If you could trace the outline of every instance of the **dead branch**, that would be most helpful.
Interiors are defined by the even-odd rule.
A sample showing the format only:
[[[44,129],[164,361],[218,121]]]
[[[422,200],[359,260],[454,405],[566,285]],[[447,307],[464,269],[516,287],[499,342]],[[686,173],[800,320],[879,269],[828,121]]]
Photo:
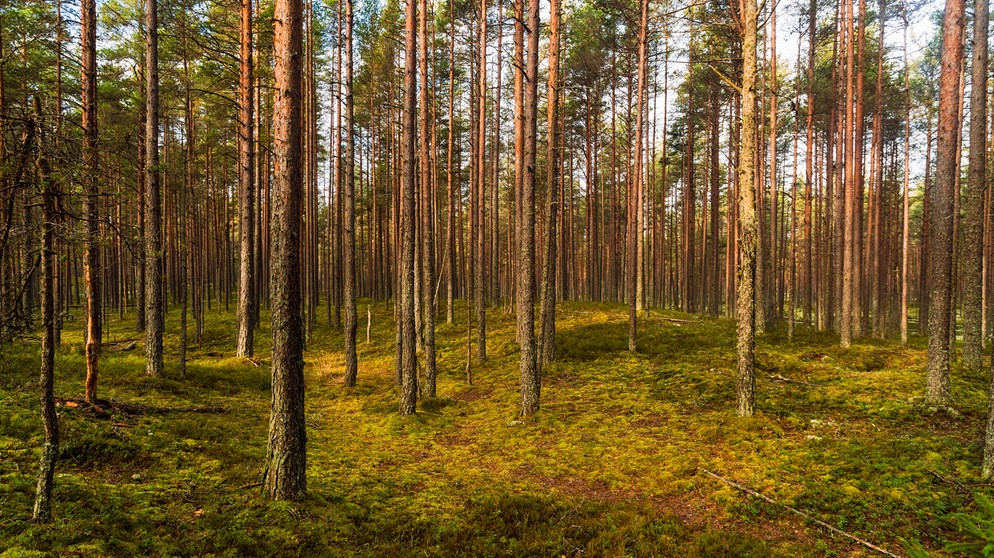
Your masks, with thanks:
[[[833,532],[848,538],[866,547],[893,558],[899,558],[899,556],[854,535],[831,525],[814,517],[807,513],[777,501],[745,486],[741,484],[723,477],[703,468],[698,467],[699,470],[716,479],[730,486],[769,503],[780,506],[812,522]]]
[[[107,400],[97,400],[96,404],[91,404],[82,399],[76,398],[56,398],[57,407],[76,409],[83,412],[91,412],[99,416],[110,416],[112,411],[121,412],[128,415],[141,416],[155,414],[178,413],[225,413],[226,409],[219,407],[161,407]]]
[[[817,384],[814,384],[807,382],[790,378],[777,374],[768,376],[769,379],[783,382],[788,383],[793,383],[813,387],[817,387]]]

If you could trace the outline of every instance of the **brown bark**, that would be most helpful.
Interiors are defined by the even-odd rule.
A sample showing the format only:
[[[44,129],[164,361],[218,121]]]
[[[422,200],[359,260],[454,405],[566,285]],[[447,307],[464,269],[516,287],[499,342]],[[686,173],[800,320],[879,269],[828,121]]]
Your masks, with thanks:
[[[476,100],[478,104],[477,112],[476,157],[471,170],[476,178],[472,184],[476,199],[474,226],[475,253],[474,302],[476,306],[478,358],[481,363],[487,359],[486,342],[486,330],[487,326],[486,313],[487,279],[486,262],[486,190],[485,186],[486,104],[486,82],[487,4],[486,0],[480,0],[478,49],[479,53],[477,73],[478,89]]]
[[[550,18],[549,69],[547,79],[547,141],[548,145],[547,168],[547,186],[548,206],[546,218],[547,222],[544,238],[544,255],[541,291],[541,300],[539,348],[539,365],[540,369],[555,360],[555,325],[557,294],[556,284],[558,251],[557,240],[557,228],[559,217],[560,165],[562,136],[559,119],[559,85],[558,80],[560,36],[560,0],[550,0]]]
[[[756,64],[757,9],[756,0],[743,0],[743,28],[742,121],[738,172],[739,176],[739,236],[740,256],[738,272],[737,313],[737,413],[741,416],[752,416],[755,402],[755,339],[755,301],[757,234],[755,194],[755,164],[757,115],[755,92]]]
[[[344,75],[344,119],[345,131],[344,188],[343,227],[344,231],[343,262],[343,289],[345,313],[345,361],[344,382],[346,386],[355,386],[357,379],[357,351],[356,344],[357,316],[356,301],[357,293],[356,276],[355,193],[355,146],[353,80],[353,0],[346,0],[344,4],[345,10]]]
[[[416,32],[417,14],[416,0],[407,0],[405,14],[405,58],[402,121],[402,155],[403,159],[402,178],[402,195],[400,211],[401,247],[400,275],[401,289],[400,313],[401,389],[400,414],[407,415],[415,413],[418,393],[415,316],[415,221],[416,160],[415,156],[417,79],[417,36]]]
[[[255,255],[254,247],[255,229],[255,200],[253,134],[253,87],[252,0],[241,0],[239,36],[240,40],[239,91],[238,179],[239,199],[239,243],[240,249],[238,306],[236,344],[237,356],[251,357],[254,351]]]
[[[420,17],[418,23],[419,44],[420,110],[419,144],[420,152],[421,235],[423,299],[422,310],[422,319],[424,332],[426,397],[436,397],[436,381],[437,369],[435,349],[435,316],[436,312],[435,297],[435,247],[432,185],[433,163],[431,153],[432,149],[430,119],[428,65],[428,39],[427,22],[429,17],[427,0],[420,0]]]
[[[163,332],[164,324],[163,291],[163,266],[161,170],[159,164],[159,85],[158,62],[158,25],[157,0],[145,0],[146,53],[146,124],[145,141],[146,183],[146,231],[145,241],[146,263],[146,291],[145,295],[146,317],[146,373],[153,377],[161,377],[163,373]]]
[[[520,348],[521,416],[531,416],[539,410],[540,394],[540,372],[537,366],[534,327],[535,277],[535,210],[537,131],[537,95],[540,19],[540,0],[529,0],[528,5],[526,64],[525,70],[524,125],[524,160],[522,164],[525,172],[522,188],[520,221],[518,227],[520,235],[520,248],[519,273],[517,289],[517,312],[518,334]],[[517,0],[523,5],[525,0]]]
[[[51,500],[55,468],[59,453],[59,426],[54,397],[55,339],[55,288],[54,280],[56,255],[54,241],[55,222],[58,217],[57,208],[58,193],[55,182],[51,177],[51,167],[45,152],[44,125],[41,120],[41,106],[39,96],[34,96],[35,121],[31,124],[37,127],[37,170],[42,198],[41,287],[40,291],[42,327],[40,379],[40,401],[44,438],[32,518],[35,522],[48,522],[52,519]]]
[[[99,355],[102,338],[102,286],[101,251],[99,233],[101,196],[99,178],[97,103],[96,18],[96,0],[83,0],[81,4],[82,70],[82,108],[84,188],[83,210],[84,218],[84,270],[87,306],[85,332],[86,377],[85,384],[85,399],[92,404],[97,399],[97,382],[99,371]]]
[[[274,22],[275,95],[273,113],[274,138],[273,205],[271,233],[270,306],[272,341],[272,397],[269,436],[263,486],[269,497],[276,500],[299,500],[306,494],[306,434],[304,414],[303,341],[303,326],[301,314],[300,243],[303,188],[301,145],[302,97],[301,87],[302,29],[302,8],[300,0],[276,0]]]
[[[814,290],[813,255],[814,243],[812,233],[812,224],[813,210],[812,205],[814,150],[814,89],[815,81],[814,74],[816,43],[817,39],[816,34],[817,4],[816,0],[810,0],[808,8],[808,58],[807,77],[806,138],[805,174],[804,197],[804,277],[803,281],[804,295],[804,301],[803,320],[806,327],[811,327],[812,323],[813,294]]]
[[[446,241],[447,253],[446,292],[446,323],[452,325],[454,318],[455,278],[456,270],[455,209],[456,183],[455,169],[453,165],[455,118],[454,108],[455,98],[455,39],[454,0],[449,0],[449,72],[448,77],[449,83],[447,153],[447,237]]]
[[[905,119],[904,138],[904,153],[902,231],[901,282],[900,307],[900,331],[902,347],[906,348],[908,343],[908,309],[909,287],[909,252],[910,228],[909,224],[910,206],[910,163],[911,105],[910,78],[907,47],[908,15],[905,7],[902,14],[904,24],[903,31],[903,58],[905,79],[904,84]]]
[[[963,224],[962,264],[963,304],[963,347],[962,364],[965,369],[976,372],[981,371],[982,359],[982,316],[983,308],[982,291],[983,277],[984,195],[987,177],[987,101],[989,6],[988,0],[975,0],[971,78],[969,165],[968,183],[963,202],[965,213]]]
[[[855,31],[852,0],[846,0],[843,5],[845,24],[845,52],[846,68],[842,125],[843,158],[840,163],[844,164],[843,190],[844,214],[841,223],[837,221],[836,226],[842,226],[843,245],[841,254],[842,262],[842,277],[840,343],[842,347],[849,347],[854,336],[855,322],[859,318],[853,315],[855,294],[854,274],[859,272],[854,260],[855,244],[853,222],[856,216],[855,199],[855,178],[856,172],[854,148],[853,113],[855,49],[852,39]]]
[[[884,204],[884,143],[882,135],[883,131],[883,86],[884,72],[883,59],[885,47],[884,38],[887,4],[886,0],[881,0],[880,5],[876,86],[872,131],[873,139],[872,145],[874,168],[870,200],[872,204],[870,235],[868,239],[869,272],[870,286],[869,297],[872,309],[873,325],[874,334],[882,339],[886,333],[886,315],[887,303],[883,300],[887,287],[887,254],[882,253],[885,245],[881,236],[883,232]]]
[[[959,141],[957,131],[959,127],[958,117],[961,100],[959,84],[962,68],[965,0],[947,0],[945,5],[940,66],[938,130],[936,161],[936,176],[931,199],[929,253],[929,334],[927,364],[926,402],[931,405],[948,405],[951,399],[949,375],[950,358],[949,347],[952,288],[951,276],[952,268],[954,190],[959,166],[956,157]]]
[[[641,235],[640,213],[638,206],[641,202],[639,194],[641,188],[643,159],[644,98],[647,94],[648,52],[648,0],[639,0],[640,13],[638,29],[637,68],[635,139],[634,144],[635,154],[634,171],[631,176],[628,194],[629,201],[628,222],[628,285],[627,294],[629,310],[628,347],[629,353],[634,354],[637,349],[637,338],[638,274],[638,262],[640,255],[637,238]],[[691,179],[688,188],[691,193],[693,188]]]

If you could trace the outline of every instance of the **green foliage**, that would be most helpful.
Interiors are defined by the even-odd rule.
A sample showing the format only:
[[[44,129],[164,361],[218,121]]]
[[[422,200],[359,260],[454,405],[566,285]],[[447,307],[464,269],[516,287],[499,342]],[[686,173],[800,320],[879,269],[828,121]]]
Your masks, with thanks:
[[[953,552],[961,552],[973,556],[980,556],[987,558],[994,556],[994,503],[983,494],[977,493],[973,496],[979,509],[975,513],[961,512],[952,513],[948,516],[948,520],[959,532],[964,533],[968,540],[947,545],[946,550]]]

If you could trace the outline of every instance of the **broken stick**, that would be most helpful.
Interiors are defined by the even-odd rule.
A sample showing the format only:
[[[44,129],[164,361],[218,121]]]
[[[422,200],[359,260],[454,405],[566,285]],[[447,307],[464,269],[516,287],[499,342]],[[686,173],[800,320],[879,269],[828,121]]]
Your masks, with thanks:
[[[780,506],[835,533],[839,534],[852,540],[866,547],[893,558],[899,558],[899,556],[869,542],[818,519],[802,511],[777,501],[764,495],[741,484],[723,477],[703,468],[698,467],[699,470],[720,481],[732,487],[763,500],[769,503]]]

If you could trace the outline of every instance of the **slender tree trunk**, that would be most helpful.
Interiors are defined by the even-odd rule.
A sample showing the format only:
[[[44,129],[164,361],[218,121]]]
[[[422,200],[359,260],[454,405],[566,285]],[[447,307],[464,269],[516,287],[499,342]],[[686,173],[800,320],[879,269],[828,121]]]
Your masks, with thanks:
[[[480,33],[478,40],[479,55],[477,100],[478,106],[477,124],[476,159],[472,169],[476,178],[474,182],[476,202],[474,224],[475,258],[474,301],[476,306],[478,356],[480,363],[487,359],[486,344],[486,310],[487,274],[485,267],[487,260],[485,256],[486,248],[486,212],[485,203],[486,195],[485,180],[486,110],[486,90],[487,80],[486,76],[487,14],[487,0],[481,0],[479,17]]]
[[[252,0],[241,0],[240,21],[240,75],[238,158],[239,215],[240,219],[239,236],[240,248],[238,309],[237,356],[251,357],[254,351],[255,259],[254,243],[255,237],[255,200],[253,134],[253,85]]]
[[[910,78],[907,48],[908,15],[906,6],[902,6],[902,15],[904,20],[903,35],[903,51],[904,73],[905,77],[904,86],[905,117],[904,146],[903,200],[902,229],[901,284],[900,317],[901,343],[905,349],[908,344],[909,253],[910,228],[909,224],[910,208],[910,160],[911,110]]]
[[[864,187],[864,159],[865,127],[864,111],[865,87],[865,33],[866,27],[865,0],[858,0],[858,21],[856,46],[855,86],[853,104],[853,133],[852,156],[853,163],[852,172],[852,218],[849,223],[852,242],[852,278],[851,315],[852,337],[857,338],[862,337],[866,328],[866,317],[864,299],[864,271],[867,267],[863,257],[864,249],[863,223],[864,209],[863,199]]]
[[[194,101],[191,92],[192,84],[190,80],[187,38],[183,38],[183,66],[185,86],[185,135],[184,182],[179,193],[178,230],[178,256],[180,300],[181,309],[179,350],[180,375],[186,377],[187,361],[188,330],[187,325],[189,301],[190,273],[190,254],[188,224],[189,195],[193,191],[196,173],[195,168],[195,141]],[[184,34],[190,32],[184,23]]]
[[[520,251],[517,310],[518,334],[521,349],[520,366],[521,394],[521,416],[531,416],[539,410],[540,396],[540,371],[536,364],[534,322],[535,278],[535,212],[537,125],[537,92],[539,48],[540,0],[529,0],[528,4],[526,64],[524,110],[524,162],[525,175],[522,188],[520,234]]]
[[[558,236],[557,226],[559,218],[559,210],[561,130],[559,120],[559,85],[558,80],[560,36],[560,0],[551,0],[549,28],[550,33],[549,54],[549,67],[547,79],[547,141],[548,145],[547,168],[547,186],[548,206],[544,245],[545,249],[541,291],[541,325],[539,341],[539,363],[540,369],[555,360],[555,324],[557,293],[556,285],[558,250],[557,242]]]
[[[153,377],[161,377],[163,373],[163,339],[164,319],[163,296],[163,267],[161,170],[159,166],[159,85],[158,62],[158,25],[157,0],[145,0],[146,54],[146,130],[145,134],[146,190],[146,233],[145,240],[146,262],[146,373]]]
[[[455,174],[456,170],[453,165],[455,118],[454,108],[455,98],[455,39],[454,0],[449,0],[449,72],[448,76],[449,84],[449,90],[447,150],[447,237],[446,244],[447,248],[446,299],[446,322],[451,325],[454,320],[455,281],[456,267],[455,214],[456,178]]]
[[[710,221],[708,241],[709,256],[708,265],[709,285],[707,309],[709,314],[718,317],[720,305],[720,258],[719,254],[720,198],[719,186],[720,170],[719,150],[720,146],[720,114],[718,92],[713,89],[709,105],[710,117],[709,165],[710,181],[709,187],[710,199]]]
[[[136,282],[136,331],[144,333],[146,329],[146,274],[147,264],[145,240],[146,230],[146,212],[147,180],[146,143],[147,119],[146,106],[141,102],[137,108],[139,115],[137,138],[136,172],[137,192],[136,243],[137,247],[136,254],[137,263]],[[139,74],[136,79],[142,100],[146,95],[146,83],[143,75]]]
[[[816,0],[810,0],[808,8],[808,56],[807,79],[806,145],[804,203],[804,278],[803,282],[804,292],[804,322],[806,327],[811,327],[814,285],[813,258],[814,243],[812,233],[812,204],[814,144],[814,107],[815,101],[814,92],[815,80],[814,76],[815,56],[817,40],[816,32],[817,6]]]
[[[100,347],[102,340],[102,275],[99,231],[101,198],[99,176],[97,103],[96,20],[96,0],[81,0],[82,77],[82,117],[83,139],[84,186],[83,212],[84,216],[84,271],[87,303],[85,341],[86,367],[85,398],[91,404],[96,402]]]
[[[641,226],[638,219],[639,192],[643,178],[643,132],[644,94],[647,88],[648,54],[648,0],[639,0],[640,17],[638,30],[637,65],[637,92],[634,148],[635,152],[635,168],[631,175],[628,196],[629,201],[628,222],[628,280],[627,295],[629,310],[629,332],[628,347],[629,353],[634,354],[637,349],[638,263],[639,258],[637,237],[641,234]],[[692,221],[687,231],[691,233],[693,226]],[[693,256],[688,252],[689,261],[693,261]],[[691,180],[687,186],[692,191]],[[694,287],[688,284],[688,292]]]
[[[41,394],[40,399],[44,439],[32,518],[35,522],[48,522],[52,519],[51,500],[55,468],[59,453],[59,428],[54,395],[55,333],[55,299],[56,295],[54,281],[56,256],[54,241],[55,222],[58,217],[57,208],[58,191],[51,177],[51,168],[45,152],[44,129],[39,96],[34,96],[35,121],[31,124],[37,127],[37,168],[42,197],[41,290],[41,309],[42,327],[40,381]]]
[[[306,494],[306,441],[303,360],[303,326],[301,314],[300,243],[303,188],[301,145],[302,104],[301,100],[302,24],[301,0],[277,0],[275,5],[274,54],[275,64],[273,205],[271,232],[270,304],[272,340],[272,398],[268,446],[263,485],[268,497],[275,500],[300,500]]]
[[[873,329],[876,336],[884,338],[886,331],[886,317],[887,301],[883,300],[887,287],[887,254],[883,253],[885,244],[881,236],[883,232],[884,202],[884,160],[883,121],[884,39],[887,5],[886,0],[881,0],[880,4],[877,72],[872,134],[873,160],[875,161],[871,193],[872,211],[870,216],[874,223],[869,232],[872,236],[868,241],[868,249],[870,289],[870,300],[872,309]]]
[[[344,195],[343,217],[344,221],[343,273],[344,278],[345,334],[345,363],[344,384],[349,387],[357,385],[357,349],[356,344],[357,316],[356,301],[357,293],[356,276],[355,193],[355,147],[353,81],[353,0],[345,0],[345,17],[344,24],[345,32],[344,55],[344,120],[345,124]]]
[[[777,117],[778,95],[776,20],[777,3],[771,3],[770,7],[769,36],[770,45],[769,78],[768,86],[770,101],[768,126],[769,164],[769,198],[767,204],[769,208],[769,223],[766,240],[768,248],[762,257],[764,264],[762,271],[764,292],[760,295],[765,304],[764,319],[761,327],[764,331],[769,328],[774,320],[782,317],[782,312],[774,315],[774,307],[777,296],[779,284],[778,277],[780,260],[778,250],[779,229],[778,224],[779,186],[777,178],[778,163],[777,146],[777,133],[778,121]]]
[[[929,278],[931,255],[931,225],[934,188],[932,178],[932,162],[931,158],[933,133],[931,107],[926,107],[926,140],[925,163],[925,174],[923,182],[922,223],[919,272],[918,299],[918,322],[917,327],[919,335],[928,335],[930,292],[930,282]]]
[[[944,15],[939,90],[938,136],[936,160],[936,175],[931,210],[929,250],[929,334],[927,364],[926,402],[931,405],[942,406],[948,405],[951,399],[949,372],[950,360],[949,350],[951,303],[953,285],[951,281],[952,267],[954,190],[959,166],[956,156],[959,139],[957,132],[959,107],[961,101],[959,84],[962,68],[965,0],[946,0]]]
[[[424,331],[426,396],[432,398],[436,396],[436,381],[437,369],[435,349],[435,321],[436,309],[434,284],[435,286],[435,222],[433,214],[432,175],[434,171],[431,154],[432,147],[430,131],[429,105],[428,52],[428,40],[427,22],[429,17],[427,0],[420,0],[420,17],[418,21],[420,86],[420,125],[419,129],[421,216],[422,232],[421,236],[423,297],[422,316]]]
[[[337,74],[339,81],[337,89],[334,133],[336,154],[334,175],[336,199],[334,217],[336,234],[334,244],[334,258],[337,265],[340,269],[344,268],[344,214],[343,207],[345,202],[343,193],[344,169],[344,164],[342,136],[342,114],[344,110],[343,88],[341,84],[344,80],[343,40],[339,40],[336,46],[337,58]],[[342,328],[341,309],[344,297],[344,278],[341,272],[336,275],[333,286],[334,296],[334,322],[336,330]],[[338,2],[337,20],[339,24],[340,34],[344,23],[344,2]]]
[[[740,261],[738,271],[737,316],[737,413],[741,416],[752,416],[755,402],[754,342],[755,320],[755,289],[757,237],[755,194],[755,163],[757,114],[755,97],[757,14],[756,0],[743,0],[743,68],[742,91],[742,120],[739,161],[739,233]]]
[[[417,36],[416,32],[417,14],[416,0],[407,0],[405,14],[405,54],[404,87],[402,118],[403,122],[402,153],[403,158],[401,214],[401,264],[399,272],[401,280],[401,306],[399,327],[401,332],[401,396],[400,415],[415,414],[418,392],[415,316],[415,220],[416,160],[415,149],[417,106]]]
[[[854,238],[855,228],[853,224],[856,212],[855,203],[855,178],[857,171],[855,164],[856,157],[854,153],[853,111],[855,51],[853,36],[855,31],[852,0],[846,0],[843,5],[845,20],[845,49],[846,69],[842,125],[843,133],[841,137],[844,147],[843,152],[844,176],[843,181],[844,217],[840,224],[837,220],[837,226],[842,226],[843,247],[841,255],[842,261],[842,282],[840,343],[842,347],[849,347],[854,336],[854,322],[859,318],[853,315],[855,293],[854,286],[854,274],[859,273],[858,268],[854,269],[854,255],[856,242]]]
[[[983,276],[984,196],[987,179],[987,102],[989,5],[988,0],[974,0],[974,17],[970,112],[969,172],[965,200],[965,212],[962,250],[963,310],[963,367],[971,371],[980,371],[982,364],[982,294]]]

